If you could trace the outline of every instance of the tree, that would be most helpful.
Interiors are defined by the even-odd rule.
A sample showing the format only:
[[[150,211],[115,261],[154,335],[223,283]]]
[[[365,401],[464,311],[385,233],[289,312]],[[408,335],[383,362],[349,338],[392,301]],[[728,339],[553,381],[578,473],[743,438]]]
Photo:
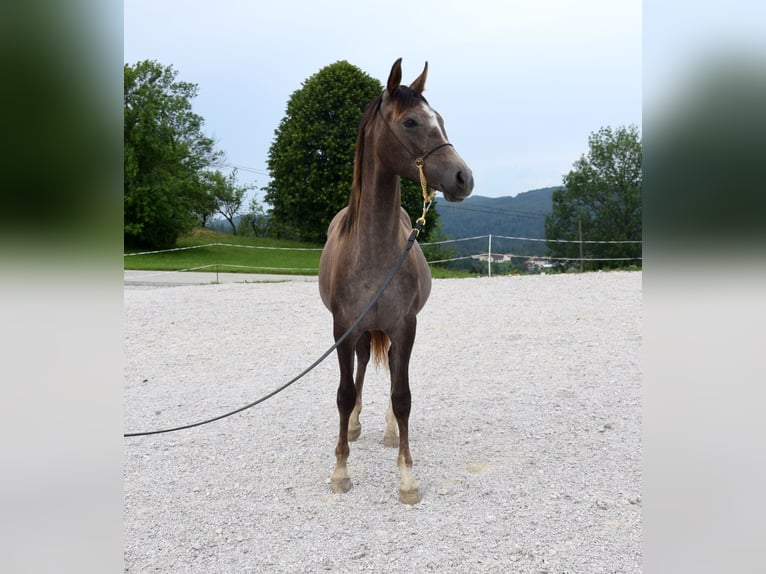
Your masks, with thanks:
[[[214,141],[202,133],[203,118],[192,111],[191,102],[199,90],[195,84],[176,81],[177,72],[170,66],[163,66],[153,61],[143,61],[132,66],[125,64],[124,69],[124,233],[125,243],[162,249],[172,246],[180,235],[209,215],[210,203],[203,175],[207,169],[222,161],[222,153],[215,149]]]
[[[547,244],[551,257],[579,258],[581,246],[584,258],[615,259],[641,257],[641,243],[559,243],[552,240],[625,242],[642,240],[642,147],[637,125],[617,128],[603,127],[589,136],[589,155],[583,155],[563,179],[563,186],[552,194],[553,207],[545,222]],[[640,264],[640,260],[627,261],[608,261],[590,262],[587,268],[617,267],[627,264]]]
[[[264,208],[260,203],[256,197],[252,197],[247,211],[240,220],[240,227],[243,235],[252,230],[253,235],[257,237],[265,237],[268,235],[269,223],[269,217],[265,212]]]
[[[275,138],[270,148],[268,164],[272,180],[265,188],[265,201],[271,205],[271,225],[273,232],[306,241],[325,241],[327,227],[333,216],[348,203],[352,180],[355,143],[360,121],[367,104],[380,94],[383,88],[382,83],[345,61],[339,61],[324,68],[304,82],[301,88],[292,94],[287,105],[286,113],[275,132]],[[403,181],[401,186],[403,206],[414,220],[420,216],[422,209],[422,192],[415,182]],[[428,217],[428,225],[420,237],[421,242],[427,240],[429,231],[434,228],[437,221],[437,211],[432,207]]]
[[[235,168],[228,176],[224,176],[220,171],[210,172],[205,173],[203,176],[208,192],[213,199],[216,211],[222,215],[228,222],[231,226],[233,235],[237,235],[237,227],[234,219],[241,209],[245,194],[248,190],[253,189],[253,186],[245,185],[237,185],[236,181],[237,177],[237,171]]]
[[[198,219],[201,227],[207,226],[209,218],[218,211],[218,205],[214,190],[214,184],[209,180],[210,176],[210,172],[203,172],[201,175],[201,190],[199,195],[195,201],[192,210],[194,214]]]

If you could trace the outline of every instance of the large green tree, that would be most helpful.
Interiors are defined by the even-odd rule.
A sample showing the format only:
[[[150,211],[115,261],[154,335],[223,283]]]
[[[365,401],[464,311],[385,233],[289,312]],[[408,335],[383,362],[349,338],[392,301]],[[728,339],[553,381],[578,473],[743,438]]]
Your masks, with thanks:
[[[641,243],[642,235],[642,145],[637,126],[615,128],[603,127],[589,136],[589,152],[574,163],[573,168],[563,179],[563,187],[554,192],[552,211],[546,218],[545,229],[550,256],[565,258],[579,258],[581,247],[583,258],[614,260],[587,262],[588,269],[617,267],[629,264],[640,264],[640,260],[617,260],[641,257]],[[553,240],[570,240],[578,243],[557,242]],[[590,241],[611,243],[588,243]]]
[[[380,82],[346,61],[339,61],[323,68],[304,82],[301,88],[292,94],[287,104],[286,113],[275,132],[275,137],[269,151],[268,163],[271,181],[265,188],[265,201],[271,205],[271,232],[307,241],[324,242],[328,225],[335,213],[348,203],[352,180],[355,143],[360,121],[367,105],[382,92],[383,86]],[[422,209],[422,193],[418,185],[408,180],[402,180],[402,204],[413,220],[420,216]],[[426,241],[438,222],[436,210],[432,207],[428,217],[428,224],[419,238]]]
[[[215,148],[214,141],[202,133],[204,119],[192,111],[191,101],[198,93],[197,85],[176,80],[177,73],[172,66],[164,66],[154,61],[142,61],[132,66],[125,63],[124,70],[124,235],[126,244],[160,248],[171,247],[180,235],[188,230],[213,208],[203,175],[205,171],[222,160],[222,153]]]

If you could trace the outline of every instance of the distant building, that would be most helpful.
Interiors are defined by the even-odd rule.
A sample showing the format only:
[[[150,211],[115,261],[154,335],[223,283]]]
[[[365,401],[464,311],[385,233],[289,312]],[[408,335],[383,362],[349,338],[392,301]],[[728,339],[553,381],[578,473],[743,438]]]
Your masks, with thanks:
[[[554,266],[552,261],[549,257],[541,256],[532,256],[527,259],[526,263],[528,270],[545,269],[551,268]]]
[[[494,263],[511,261],[514,256],[512,253],[503,254],[493,253],[491,255],[491,261]],[[475,260],[481,261],[485,261],[485,262],[490,260],[490,253],[479,253],[481,254],[472,255],[471,258]]]

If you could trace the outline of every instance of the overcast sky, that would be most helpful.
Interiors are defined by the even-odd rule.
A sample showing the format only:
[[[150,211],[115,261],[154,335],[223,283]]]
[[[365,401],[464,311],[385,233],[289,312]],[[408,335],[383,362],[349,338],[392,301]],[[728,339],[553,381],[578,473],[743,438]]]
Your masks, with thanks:
[[[587,148],[588,135],[603,126],[641,125],[642,79],[641,56],[641,2],[636,0],[534,0],[530,1],[444,0],[334,0],[310,3],[303,0],[253,1],[126,0],[124,4],[124,59],[129,65],[148,58],[176,68],[180,80],[197,83],[200,95],[193,101],[194,110],[205,119],[205,133],[214,137],[231,165],[239,167],[240,181],[263,186],[268,182],[267,154],[289,98],[307,78],[336,61],[345,60],[384,83],[395,58],[403,57],[403,82],[408,83],[419,74],[426,59],[430,65],[425,97],[444,117],[449,138],[474,171],[477,195],[496,197],[557,185]]]

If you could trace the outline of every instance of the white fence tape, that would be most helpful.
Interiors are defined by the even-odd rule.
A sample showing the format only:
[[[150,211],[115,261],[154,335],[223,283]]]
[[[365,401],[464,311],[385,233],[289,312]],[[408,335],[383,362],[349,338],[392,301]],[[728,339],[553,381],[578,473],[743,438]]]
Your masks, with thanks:
[[[428,261],[429,264],[438,264],[487,256],[488,272],[491,276],[491,264],[498,261],[492,261],[491,250],[492,238],[518,241],[595,244],[642,244],[642,241],[626,241],[564,240],[492,235],[486,235],[424,243],[421,246],[432,246],[484,239],[488,240],[488,252],[445,259],[433,260]],[[216,242],[207,244],[161,250],[130,253],[124,253],[125,257],[173,252],[208,247],[225,247],[266,250],[293,251],[321,251],[323,248],[299,248],[243,245]],[[287,272],[316,272],[318,268],[300,268],[278,267],[252,266],[217,263],[187,269],[157,272],[157,274],[197,271],[204,269],[215,268],[249,269],[254,270]],[[507,258],[528,259],[533,258],[543,261],[578,261],[583,262],[606,261],[642,261],[643,257],[627,258],[556,257],[503,254]]]

